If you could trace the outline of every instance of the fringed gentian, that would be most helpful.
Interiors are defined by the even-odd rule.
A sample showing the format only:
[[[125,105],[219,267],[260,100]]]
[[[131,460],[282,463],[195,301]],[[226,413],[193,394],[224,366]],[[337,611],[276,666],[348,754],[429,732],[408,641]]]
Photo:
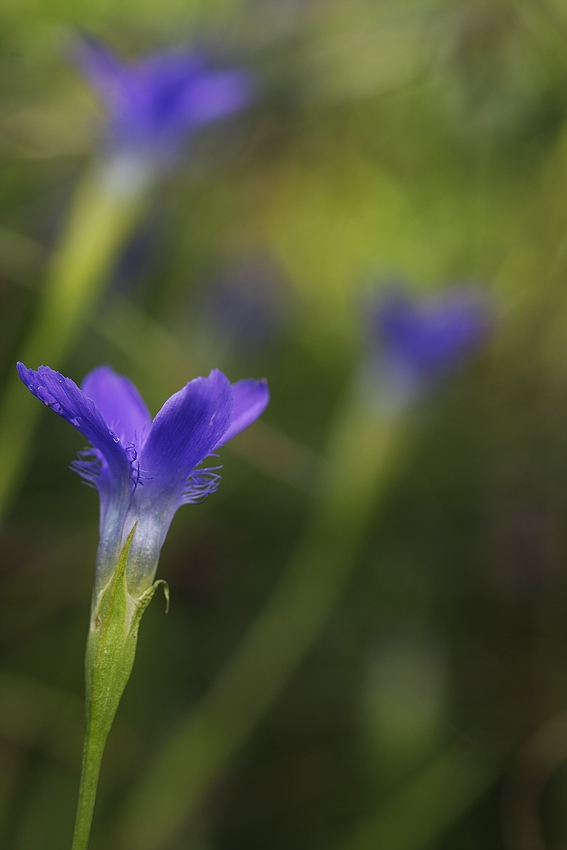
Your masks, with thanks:
[[[98,367],[87,375],[80,389],[72,380],[43,365],[36,371],[18,363],[19,376],[30,391],[45,404],[69,422],[89,440],[92,447],[82,452],[72,466],[86,482],[97,489],[100,497],[100,540],[97,558],[95,600],[112,575],[129,533],[136,527],[129,550],[126,574],[129,593],[137,598],[152,584],[161,548],[174,514],[182,504],[199,502],[216,490],[220,482],[219,466],[197,469],[203,460],[258,418],[268,403],[269,393],[266,381],[243,380],[231,385],[221,371],[213,370],[209,376],[194,379],[165,403],[153,421],[142,398],[133,383],[107,366]]]
[[[83,36],[75,52],[75,62],[94,88],[107,109],[107,145],[113,161],[120,163],[124,171],[160,168],[177,159],[189,139],[201,128],[240,111],[250,103],[255,87],[252,75],[238,68],[219,70],[213,68],[204,51],[179,47],[157,52],[137,62],[127,63],[118,58],[107,46],[90,36]]]
[[[488,302],[480,289],[467,286],[456,286],[440,294],[419,299],[398,287],[389,289],[370,311],[373,364],[373,373],[378,375],[382,396],[395,406],[403,406],[433,389],[443,378],[464,363],[480,346],[491,328],[492,320]]]
[[[134,384],[105,365],[87,374],[81,390],[72,380],[43,365],[36,371],[18,363],[18,374],[25,385],[41,401],[73,425],[89,440],[92,448],[80,453],[72,468],[100,492],[100,541],[92,612],[86,652],[86,732],[80,788],[72,850],[87,850],[101,762],[107,737],[133,667],[140,621],[160,582],[153,581],[161,548],[174,514],[182,504],[200,502],[219,485],[218,467],[198,469],[203,460],[260,416],[269,399],[266,381],[243,380],[232,385],[220,371],[214,369],[207,378],[196,378],[167,400],[153,421]]]

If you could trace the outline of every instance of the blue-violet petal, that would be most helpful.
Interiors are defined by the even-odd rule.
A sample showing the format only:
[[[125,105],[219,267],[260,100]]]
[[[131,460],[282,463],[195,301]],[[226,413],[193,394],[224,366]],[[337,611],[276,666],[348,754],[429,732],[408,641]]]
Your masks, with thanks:
[[[233,408],[231,424],[217,446],[224,444],[250,425],[262,414],[269,401],[269,390],[267,381],[263,380],[245,379],[231,385],[233,404]]]
[[[82,387],[84,394],[94,402],[111,430],[119,437],[124,447],[134,447],[139,451],[151,425],[151,416],[136,386],[127,377],[117,374],[109,365],[103,365],[91,371],[83,380]]]
[[[154,495],[161,491],[167,491],[172,495],[176,492],[181,496],[188,478],[194,469],[218,444],[230,425],[232,414],[232,394],[229,380],[219,370],[212,370],[207,378],[200,377],[191,381],[181,390],[169,398],[155,417],[141,455],[142,473]]]
[[[73,381],[47,366],[40,366],[37,370],[29,369],[22,363],[18,361],[17,368],[20,379],[35,396],[76,428],[100,451],[107,463],[110,474],[122,484],[130,478],[131,462],[118,437],[109,427],[94,401],[88,398]]]

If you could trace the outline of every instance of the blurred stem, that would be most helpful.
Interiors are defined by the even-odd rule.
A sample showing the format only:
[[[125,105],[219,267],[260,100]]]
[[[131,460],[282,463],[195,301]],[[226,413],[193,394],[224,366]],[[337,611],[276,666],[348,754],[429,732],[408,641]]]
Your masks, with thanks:
[[[506,756],[504,752],[482,750],[472,745],[466,747],[458,743],[442,753],[396,794],[376,813],[360,823],[346,840],[336,845],[336,850],[374,850],[381,847],[390,850],[421,850],[435,845],[437,839],[468,811],[497,780],[501,773]]]
[[[120,248],[138,218],[142,203],[141,193],[122,194],[113,192],[107,181],[89,173],[79,184],[71,210],[67,228],[53,257],[45,285],[40,295],[35,318],[17,355],[25,364],[34,368],[43,363],[58,369],[96,303]],[[0,517],[4,516],[15,498],[31,455],[30,444],[41,409],[31,394],[22,390],[16,371],[11,369],[0,403]]]
[[[358,395],[338,418],[332,431],[328,454],[329,461],[309,525],[283,577],[265,607],[196,710],[191,712],[161,749],[128,802],[117,846],[124,850],[159,850],[165,848],[198,806],[202,798],[269,709],[315,641],[347,583],[357,559],[359,545],[374,510],[376,498],[387,481],[390,465],[399,459],[398,444],[403,431],[397,418],[379,415]]]

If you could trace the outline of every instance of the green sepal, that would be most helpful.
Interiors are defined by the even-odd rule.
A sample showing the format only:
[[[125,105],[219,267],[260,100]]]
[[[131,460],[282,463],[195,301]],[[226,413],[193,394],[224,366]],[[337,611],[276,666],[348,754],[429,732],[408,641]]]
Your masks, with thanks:
[[[163,580],[157,581],[137,598],[128,592],[126,573],[129,551],[137,524],[132,529],[124,545],[116,568],[110,580],[99,596],[92,617],[87,645],[86,668],[87,723],[91,728],[92,733],[107,737],[121,697],[131,673],[135,656],[139,626],[142,616],[159,586],[163,584],[167,611],[169,604],[169,588]]]
[[[140,621],[158,586],[163,585],[166,602],[166,613],[169,603],[169,588],[163,580],[159,580],[137,597],[128,592],[126,570],[131,543],[137,526],[137,522],[128,536],[113,574],[96,601],[92,615],[86,655],[86,730],[81,781],[72,850],[86,850],[89,838],[101,761],[106,741],[123,692],[131,673],[135,656]]]

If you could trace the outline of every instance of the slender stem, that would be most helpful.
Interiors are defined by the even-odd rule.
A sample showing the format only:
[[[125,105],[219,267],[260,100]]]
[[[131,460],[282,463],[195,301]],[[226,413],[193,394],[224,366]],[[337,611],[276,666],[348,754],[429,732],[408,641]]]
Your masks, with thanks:
[[[162,850],[171,842],[236,752],[241,748],[280,693],[316,639],[344,589],[356,563],[359,547],[379,493],[383,490],[393,461],[399,460],[399,442],[404,430],[396,417],[377,416],[357,397],[335,421],[328,452],[328,466],[307,530],[271,598],[198,707],[186,716],[163,746],[130,797],[116,844],[123,850]]]
[[[93,817],[97,789],[101,763],[108,732],[98,729],[90,716],[87,720],[87,725],[84,748],[81,777],[72,850],[87,850]]]
[[[43,363],[57,369],[74,342],[100,295],[118,251],[137,219],[141,205],[140,194],[120,195],[112,192],[106,182],[90,175],[80,182],[70,213],[68,225],[61,242],[54,254],[45,284],[39,297],[36,315],[26,336],[17,353],[18,359],[33,367]],[[23,391],[14,368],[7,381],[0,402],[0,517],[4,515],[15,497],[31,454],[30,442],[42,408],[30,394]]]
[[[100,594],[94,611],[87,641],[86,664],[86,734],[76,822],[72,850],[86,850],[88,846],[101,762],[106,741],[134,663],[139,625],[141,618],[156,590],[164,582],[156,582],[137,597],[130,595],[127,584],[126,571],[129,550],[137,524],[132,529],[109,581]]]

